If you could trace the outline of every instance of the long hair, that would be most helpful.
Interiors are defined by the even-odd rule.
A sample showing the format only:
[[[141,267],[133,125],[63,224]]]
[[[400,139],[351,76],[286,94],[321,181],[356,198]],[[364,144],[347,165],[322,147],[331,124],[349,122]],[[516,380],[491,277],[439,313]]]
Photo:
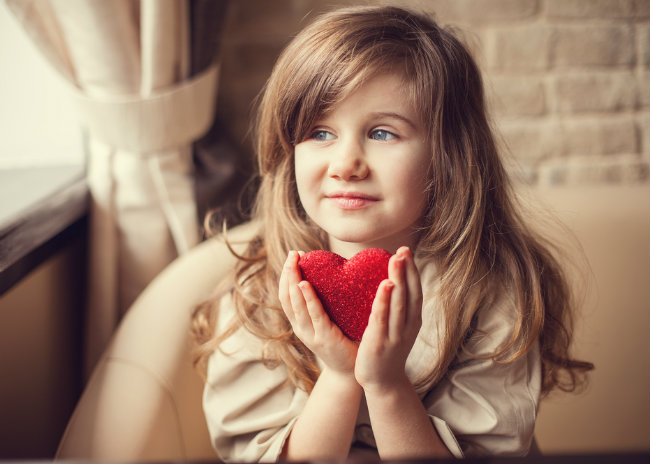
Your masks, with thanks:
[[[224,333],[214,334],[206,326],[213,323],[214,302],[198,308],[194,320],[202,347],[197,359],[203,359],[233,332],[242,327],[265,341],[264,359],[269,365],[286,364],[292,383],[310,392],[319,374],[313,354],[295,337],[278,301],[277,287],[282,266],[289,250],[327,249],[327,235],[310,221],[299,201],[294,172],[294,148],[308,133],[315,120],[380,71],[400,73],[407,84],[407,94],[425,125],[431,148],[431,172],[425,226],[416,253],[436,259],[439,264],[441,283],[439,292],[445,320],[440,362],[431,368],[427,381],[440,380],[472,330],[472,321],[478,309],[488,304],[494,291],[507,291],[514,296],[518,316],[510,342],[492,356],[503,363],[519,358],[539,340],[543,371],[542,392],[547,393],[556,386],[572,391],[580,382],[579,374],[593,367],[588,363],[573,360],[568,356],[572,333],[570,290],[561,267],[541,238],[535,236],[518,214],[511,186],[499,155],[487,117],[480,71],[464,45],[450,32],[423,15],[395,7],[344,8],[321,16],[299,33],[280,55],[261,97],[256,125],[256,151],[260,182],[252,217],[261,223],[261,232],[239,258],[232,292],[237,314],[236,322]]]

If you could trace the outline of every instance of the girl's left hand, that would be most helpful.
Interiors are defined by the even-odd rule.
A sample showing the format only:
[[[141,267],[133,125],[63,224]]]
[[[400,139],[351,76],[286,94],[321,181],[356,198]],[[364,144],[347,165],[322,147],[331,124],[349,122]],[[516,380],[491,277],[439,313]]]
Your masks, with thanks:
[[[410,251],[407,247],[401,247],[389,261],[388,278],[381,283],[376,294],[368,324],[359,346],[355,367],[355,378],[364,389],[376,389],[380,391],[402,382],[406,381],[405,364],[421,326],[422,300],[422,290],[419,274]]]

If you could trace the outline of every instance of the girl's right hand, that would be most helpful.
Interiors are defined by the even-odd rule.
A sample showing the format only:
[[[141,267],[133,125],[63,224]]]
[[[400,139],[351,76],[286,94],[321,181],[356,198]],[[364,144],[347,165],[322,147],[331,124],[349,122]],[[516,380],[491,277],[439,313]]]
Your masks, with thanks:
[[[337,326],[333,323],[325,312],[320,301],[313,288],[307,281],[302,281],[298,263],[301,254],[295,251],[290,251],[284,265],[279,282],[279,299],[283,309],[297,337],[325,364],[328,369],[354,378],[354,369],[357,351],[357,344],[347,338]]]

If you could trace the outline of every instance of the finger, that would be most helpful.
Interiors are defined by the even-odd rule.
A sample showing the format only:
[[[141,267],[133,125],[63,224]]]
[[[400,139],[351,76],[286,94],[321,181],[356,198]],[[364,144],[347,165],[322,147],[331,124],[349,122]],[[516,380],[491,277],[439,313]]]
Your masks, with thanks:
[[[298,288],[301,290],[311,322],[315,332],[325,333],[325,331],[331,330],[332,323],[328,316],[325,312],[321,302],[310,283],[306,281],[303,281],[298,284]]]
[[[406,322],[406,313],[407,289],[405,277],[405,260],[403,255],[395,254],[389,262],[389,279],[394,283],[395,287],[391,293],[390,306],[389,333],[388,334],[389,338],[397,341],[403,332]]]
[[[422,300],[422,286],[419,272],[416,266],[411,253],[406,247],[404,252],[405,264],[405,277],[407,290],[406,307],[407,307],[406,320],[406,324],[417,324],[419,328],[421,322]]]
[[[300,251],[291,251],[289,255],[288,262],[287,271],[288,281],[290,285],[297,285],[302,279],[302,275],[299,267],[298,262],[300,258]]]
[[[313,332],[313,327],[303,295],[297,284],[289,286],[290,297],[295,319],[294,325],[294,329],[301,331],[302,335],[311,335]]]
[[[290,251],[284,265],[281,277],[283,284],[281,288],[282,298],[284,299],[283,308],[296,334],[299,338],[303,339],[312,335],[313,330],[311,326],[311,322],[307,312],[304,300],[300,291],[297,286],[301,278],[300,272],[298,267],[299,253],[295,251]]]
[[[294,316],[290,299],[289,284],[289,274],[291,271],[291,252],[289,252],[285,261],[279,280],[278,296],[282,307],[287,317],[293,326]]]
[[[389,329],[390,306],[391,294],[395,288],[395,284],[388,279],[384,279],[380,284],[378,288],[377,293],[373,302],[366,332],[371,336],[376,336],[382,339],[387,338]]]

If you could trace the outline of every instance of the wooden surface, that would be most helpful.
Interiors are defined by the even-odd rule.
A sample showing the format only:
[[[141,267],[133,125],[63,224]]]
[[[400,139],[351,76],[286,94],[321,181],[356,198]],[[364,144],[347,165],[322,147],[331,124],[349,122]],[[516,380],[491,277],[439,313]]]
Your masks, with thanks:
[[[72,236],[77,236],[85,230],[85,219],[88,207],[88,194],[83,167],[77,166],[53,166],[51,167],[7,169],[0,170],[0,295],[10,288]]]

